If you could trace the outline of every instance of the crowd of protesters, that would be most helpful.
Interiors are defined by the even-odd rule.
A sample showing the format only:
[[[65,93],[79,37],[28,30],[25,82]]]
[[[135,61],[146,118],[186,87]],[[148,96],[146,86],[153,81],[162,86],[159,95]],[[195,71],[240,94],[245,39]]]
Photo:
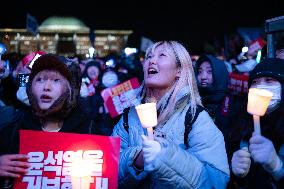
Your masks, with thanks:
[[[64,57],[40,51],[33,52],[25,56],[16,58],[12,56],[6,58],[10,63],[9,69],[5,65],[7,61],[0,60],[0,188],[12,188],[13,179],[25,174],[29,166],[26,154],[19,154],[19,130],[24,129],[51,132],[65,132],[113,136],[119,136],[121,140],[118,183],[120,188],[227,188],[284,188],[284,112],[283,108],[284,82],[284,43],[280,41],[276,46],[276,58],[268,58],[263,56],[257,61],[257,52],[265,47],[250,50],[226,61],[206,52],[193,62],[191,56],[183,45],[175,41],[160,41],[151,45],[143,55],[119,56],[112,55],[102,58],[98,57],[85,59],[78,57]],[[135,77],[138,79],[140,86],[137,93],[137,99],[139,103],[157,102],[158,124],[154,130],[154,140],[150,140],[144,135],[148,132],[142,127],[135,109],[134,104],[121,114],[115,117],[111,116],[100,92],[104,90]],[[267,112],[260,120],[262,133],[254,133],[252,116],[246,111],[248,88],[265,89],[273,93]]]

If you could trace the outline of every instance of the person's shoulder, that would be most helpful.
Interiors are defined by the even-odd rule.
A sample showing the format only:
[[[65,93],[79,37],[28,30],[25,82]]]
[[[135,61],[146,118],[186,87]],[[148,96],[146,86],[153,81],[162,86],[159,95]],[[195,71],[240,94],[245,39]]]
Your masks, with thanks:
[[[24,113],[25,112],[21,109],[15,109],[14,107],[10,106],[1,106],[0,109],[0,128],[6,125],[8,125],[19,120],[20,118]]]
[[[69,119],[76,118],[74,119],[82,118],[82,119],[90,117],[85,113],[84,108],[84,107],[77,105],[79,106],[76,106],[72,109],[67,117],[67,119]]]
[[[85,134],[89,133],[90,127],[91,127],[93,123],[92,119],[89,115],[84,112],[80,106],[75,106],[71,111],[64,119],[63,125],[60,131],[62,132],[66,132],[79,133]]]
[[[212,118],[210,116],[208,112],[204,109],[203,110],[199,112],[195,121],[193,124],[193,130],[197,131],[198,133],[199,131],[200,130],[215,130],[217,127],[214,122]]]
[[[26,112],[21,109],[14,109],[16,108],[9,106],[5,106],[7,107],[0,107],[0,132],[1,138],[14,136],[14,134],[18,131],[22,124],[24,119],[22,118],[25,117],[27,114],[27,112]]]
[[[205,108],[201,108],[203,109],[199,109],[199,111],[196,111],[196,121],[200,120],[200,119],[204,120],[202,119],[211,119],[210,115],[209,114]]]

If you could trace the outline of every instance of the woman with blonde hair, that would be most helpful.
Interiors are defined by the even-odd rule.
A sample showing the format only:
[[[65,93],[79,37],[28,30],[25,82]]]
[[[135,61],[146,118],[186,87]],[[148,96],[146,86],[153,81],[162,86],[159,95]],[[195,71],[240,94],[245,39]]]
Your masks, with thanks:
[[[154,140],[149,139],[144,135],[148,132],[142,127],[137,114],[135,108],[131,107],[127,115],[127,120],[122,118],[114,128],[113,135],[121,137],[121,148],[119,168],[119,188],[217,188],[225,188],[229,178],[229,170],[223,137],[221,133],[214,124],[207,112],[203,110],[197,87],[193,68],[189,53],[180,43],[173,41],[162,41],[154,44],[148,48],[143,66],[144,74],[144,83],[142,84],[139,96],[141,103],[151,102],[155,101],[157,103],[158,123],[154,130]]]

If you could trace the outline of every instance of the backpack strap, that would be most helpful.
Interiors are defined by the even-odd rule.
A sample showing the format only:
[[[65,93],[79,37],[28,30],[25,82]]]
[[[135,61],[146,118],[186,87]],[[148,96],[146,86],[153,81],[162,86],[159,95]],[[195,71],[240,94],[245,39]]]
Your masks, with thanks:
[[[185,125],[184,139],[184,143],[188,149],[188,144],[187,139],[188,141],[188,135],[192,129],[192,125],[196,120],[200,112],[201,112],[205,109],[202,106],[198,105],[196,111],[196,112],[193,119],[192,120],[192,115],[190,111],[191,109],[189,108],[186,113],[184,125]]]
[[[123,117],[123,126],[127,133],[129,133],[129,128],[128,119],[128,115],[130,108],[130,107],[126,108],[125,108],[122,115]]]
[[[184,139],[184,143],[188,149],[188,144],[187,142],[188,138],[188,134],[189,134],[192,128],[192,125],[196,120],[200,112],[201,112],[205,109],[202,106],[198,105],[196,111],[194,118],[192,120],[192,115],[189,108],[186,113],[184,125],[185,125]],[[124,110],[122,115],[123,119],[123,126],[127,133],[129,133],[128,115],[130,109],[129,107],[125,109]]]

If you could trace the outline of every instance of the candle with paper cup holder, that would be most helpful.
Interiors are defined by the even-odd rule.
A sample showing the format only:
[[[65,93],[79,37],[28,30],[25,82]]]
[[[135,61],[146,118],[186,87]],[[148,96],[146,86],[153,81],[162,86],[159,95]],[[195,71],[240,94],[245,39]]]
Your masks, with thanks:
[[[88,161],[80,160],[76,160],[72,162],[72,165],[70,173],[72,189],[88,189],[90,188],[91,178],[91,173]]]
[[[273,94],[270,91],[262,89],[254,88],[250,88],[249,91],[248,98],[247,109],[248,113],[252,114],[253,115],[254,125],[254,131],[259,134],[261,134],[260,123],[260,116],[262,116],[264,115],[266,111],[270,101]]]
[[[144,103],[146,104],[142,104],[135,107],[136,110],[141,123],[143,127],[147,129],[147,131],[149,139],[153,140],[154,139],[153,132],[153,126],[154,128],[157,124],[157,116],[156,103]]]

